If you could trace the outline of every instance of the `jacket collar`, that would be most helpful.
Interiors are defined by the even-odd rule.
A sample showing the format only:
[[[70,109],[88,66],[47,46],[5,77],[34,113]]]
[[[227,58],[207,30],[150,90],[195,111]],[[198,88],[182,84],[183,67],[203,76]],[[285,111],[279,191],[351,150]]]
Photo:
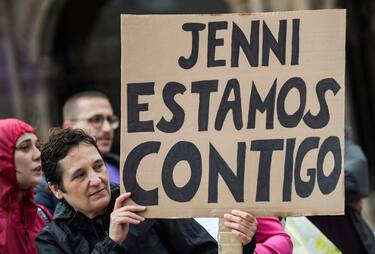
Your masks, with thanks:
[[[111,200],[104,214],[95,218],[91,219],[86,216],[82,213],[73,209],[64,199],[57,206],[55,211],[54,220],[57,221],[65,221],[69,225],[77,229],[88,231],[92,232],[92,224],[97,220],[101,220],[104,228],[109,229],[110,215],[113,211],[114,205],[116,199],[120,194],[119,184],[112,183],[110,184],[111,192]],[[130,229],[129,233],[133,235],[138,236],[144,235],[146,231],[147,231],[157,222],[153,219],[148,219],[143,222],[139,224],[135,225],[130,225]]]

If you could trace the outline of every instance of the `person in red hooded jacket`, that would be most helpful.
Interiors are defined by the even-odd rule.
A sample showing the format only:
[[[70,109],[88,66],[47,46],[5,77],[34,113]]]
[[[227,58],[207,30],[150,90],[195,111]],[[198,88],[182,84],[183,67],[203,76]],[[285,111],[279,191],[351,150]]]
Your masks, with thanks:
[[[35,245],[35,237],[51,218],[51,216],[46,208],[36,205],[34,201],[34,194],[33,190],[34,186],[40,183],[42,178],[41,162],[38,137],[33,127],[17,119],[0,119],[0,253],[37,253]]]

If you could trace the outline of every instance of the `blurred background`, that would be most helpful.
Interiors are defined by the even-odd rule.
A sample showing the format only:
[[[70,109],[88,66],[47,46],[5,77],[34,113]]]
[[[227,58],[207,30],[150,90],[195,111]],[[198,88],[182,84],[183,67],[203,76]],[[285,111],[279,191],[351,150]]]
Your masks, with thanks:
[[[346,75],[346,123],[352,126],[353,141],[361,145],[369,161],[369,171],[372,194],[365,202],[364,216],[374,230],[375,220],[375,82],[375,1],[365,0],[154,0],[0,0],[0,118],[9,117],[17,117],[35,126],[44,139],[50,127],[61,125],[61,109],[65,99],[76,92],[92,89],[98,90],[108,95],[112,102],[116,116],[120,114],[120,17],[120,13],[141,14],[164,14],[169,13],[180,14],[283,11],[307,9],[347,8]],[[119,152],[119,144],[115,142],[114,151]]]

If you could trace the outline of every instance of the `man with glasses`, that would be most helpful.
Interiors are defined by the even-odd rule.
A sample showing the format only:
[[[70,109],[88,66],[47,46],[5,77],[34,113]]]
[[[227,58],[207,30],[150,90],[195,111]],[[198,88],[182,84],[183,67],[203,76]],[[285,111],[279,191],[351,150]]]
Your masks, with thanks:
[[[110,152],[113,141],[114,130],[119,127],[119,121],[118,117],[114,115],[112,107],[107,97],[102,93],[95,91],[85,91],[71,96],[65,103],[63,109],[63,128],[71,128],[73,129],[78,128],[83,130],[88,134],[96,139],[98,147],[104,158],[108,171],[110,181],[118,184],[120,180],[119,171],[119,157],[111,153]]]
[[[104,159],[108,173],[110,182],[120,184],[119,161],[119,156],[110,152],[113,141],[114,132],[119,126],[119,121],[118,117],[114,115],[112,107],[107,96],[100,92],[96,91],[86,91],[72,95],[69,99],[67,99],[63,107],[63,128],[70,128],[74,129],[78,128],[83,130],[88,134],[96,139],[97,145]],[[46,206],[53,215],[58,201],[48,189],[45,179],[42,183],[35,188],[36,194],[35,199],[36,203]]]

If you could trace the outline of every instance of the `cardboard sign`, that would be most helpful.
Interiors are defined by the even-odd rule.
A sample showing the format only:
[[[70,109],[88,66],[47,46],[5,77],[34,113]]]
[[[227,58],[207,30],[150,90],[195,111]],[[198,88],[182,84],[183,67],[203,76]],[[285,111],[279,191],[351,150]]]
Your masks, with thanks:
[[[320,10],[272,13],[211,15],[122,15],[122,52],[121,159],[122,187],[131,192],[135,203],[147,206],[146,217],[178,217],[219,216],[234,208],[249,211],[256,215],[287,215],[344,214],[343,160],[344,140],[345,51],[345,10]]]

